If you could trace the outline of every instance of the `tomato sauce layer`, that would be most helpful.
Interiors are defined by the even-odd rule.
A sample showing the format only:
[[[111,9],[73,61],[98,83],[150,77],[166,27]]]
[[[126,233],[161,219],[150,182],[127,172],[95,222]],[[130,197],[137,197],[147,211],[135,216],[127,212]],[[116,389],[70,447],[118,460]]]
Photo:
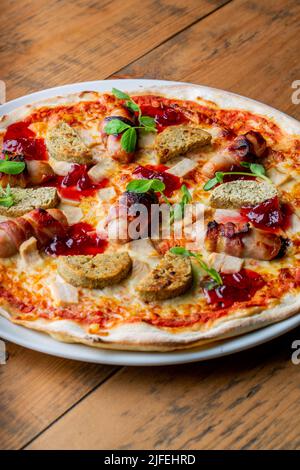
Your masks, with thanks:
[[[188,122],[188,119],[184,113],[180,109],[176,104],[167,104],[162,101],[151,100],[151,97],[147,96],[141,96],[136,98],[136,102],[137,101],[141,109],[141,111],[144,116],[148,116],[154,118],[156,124],[156,128],[159,133],[169,126],[184,124]]]

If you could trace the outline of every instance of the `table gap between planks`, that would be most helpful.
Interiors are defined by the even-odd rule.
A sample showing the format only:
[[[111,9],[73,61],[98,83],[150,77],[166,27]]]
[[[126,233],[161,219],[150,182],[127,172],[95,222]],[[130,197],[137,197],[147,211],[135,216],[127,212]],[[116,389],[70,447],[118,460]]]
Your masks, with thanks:
[[[291,363],[291,342],[300,337],[300,328],[282,338],[250,351],[213,361],[185,366],[150,368],[121,368],[69,361],[44,355],[8,343],[8,364],[0,367],[0,448],[53,449],[153,448],[158,449],[226,449],[300,448],[298,415],[300,411],[299,368]],[[291,103],[292,81],[300,79],[299,46],[300,5],[298,0],[185,0],[144,0],[142,4],[138,0],[92,1],[23,0],[22,7],[16,2],[2,0],[1,19],[4,24],[14,25],[13,34],[7,35],[3,27],[0,52],[1,78],[6,82],[8,99],[49,87],[68,83],[113,77],[154,78],[188,81],[230,90],[270,104],[300,119],[300,107]]]

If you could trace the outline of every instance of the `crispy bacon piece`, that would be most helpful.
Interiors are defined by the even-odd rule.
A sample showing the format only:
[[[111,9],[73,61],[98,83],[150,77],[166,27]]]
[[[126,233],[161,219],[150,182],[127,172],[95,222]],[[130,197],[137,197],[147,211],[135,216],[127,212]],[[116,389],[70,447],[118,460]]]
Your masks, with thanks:
[[[121,163],[129,163],[133,160],[134,152],[127,152],[122,148],[121,143],[121,134],[113,135],[107,135],[104,130],[107,123],[113,119],[118,119],[132,126],[135,125],[135,118],[134,114],[128,109],[124,106],[119,105],[112,109],[109,115],[104,118],[100,126],[101,130],[102,139],[107,150],[107,154],[115,160]]]
[[[39,185],[48,181],[52,179],[55,175],[54,171],[48,162],[44,161],[33,160],[29,161],[26,161],[26,167],[28,175],[28,185]]]
[[[261,158],[265,153],[267,147],[265,139],[257,132],[251,131],[243,135],[237,136],[227,149],[222,153],[216,155],[203,165],[202,172],[209,178],[213,177],[217,171],[230,171],[231,168],[240,166],[240,161],[252,161],[256,158]]]
[[[149,237],[151,232],[151,218],[154,217],[154,210],[158,209],[158,199],[155,193],[151,191],[144,193],[137,193],[129,191],[125,191],[120,197],[116,205],[112,207],[106,221],[106,228],[109,232],[109,237],[111,238],[116,236],[116,242],[125,243],[133,239],[140,238]],[[134,221],[138,219],[138,224],[135,228],[129,224]]]
[[[245,138],[246,138],[249,144],[249,148],[250,154],[254,155],[255,157],[260,158],[264,156],[267,148],[267,144],[265,139],[264,138],[259,132],[253,131],[249,131],[249,132],[245,134]]]
[[[11,156],[8,160],[15,161],[24,161],[26,164],[25,170],[21,173],[17,175],[12,175],[8,174],[0,173],[0,185],[4,187],[8,184],[12,187],[20,187],[25,188],[31,186],[39,185],[53,178],[55,174],[49,163],[45,161],[33,160],[25,160],[22,155],[17,155],[15,156]]]
[[[68,225],[67,220],[63,212],[58,209],[51,209],[47,210],[41,209],[36,209],[20,217],[0,223],[0,258],[4,258],[12,256],[17,253],[22,243],[32,237],[37,239],[39,248],[44,246],[50,242],[55,236],[62,236],[64,235]]]
[[[254,228],[250,228],[250,224],[236,224],[229,222],[222,224],[213,221],[208,223],[205,241],[206,249],[211,252],[224,253],[241,258],[251,258],[261,260],[271,260],[278,256],[282,248],[282,238],[270,232],[265,232]]]

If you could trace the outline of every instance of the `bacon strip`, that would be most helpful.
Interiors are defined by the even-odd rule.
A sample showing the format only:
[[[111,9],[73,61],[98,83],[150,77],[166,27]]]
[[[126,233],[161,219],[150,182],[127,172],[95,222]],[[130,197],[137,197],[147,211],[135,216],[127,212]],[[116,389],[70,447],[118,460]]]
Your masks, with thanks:
[[[240,161],[252,161],[256,158],[261,158],[265,153],[267,147],[265,139],[257,132],[251,131],[243,135],[237,136],[228,148],[222,153],[215,155],[207,162],[203,165],[202,172],[209,178],[213,177],[217,171],[229,171],[233,167],[240,166]]]
[[[53,178],[55,174],[49,163],[45,161],[31,160],[33,161],[25,161],[26,165],[25,169],[21,174],[15,175],[0,173],[0,185],[5,188],[8,184],[12,187],[18,187],[25,188],[31,186],[39,185]],[[18,161],[23,161],[20,155],[13,160]]]
[[[108,116],[104,118],[101,124],[101,128],[102,140],[106,147],[108,155],[112,157],[115,160],[121,163],[129,163],[133,160],[134,152],[127,152],[122,148],[121,143],[121,135],[107,135],[104,130],[109,121],[113,119],[118,119],[128,124],[133,126],[135,123],[135,118],[133,114],[130,110],[125,107],[120,105],[121,106],[114,107]]]
[[[27,214],[14,220],[10,220],[0,223],[0,258],[4,258],[12,256],[17,253],[22,243],[32,237],[37,239],[39,247],[42,247],[49,243],[55,236],[62,236],[64,235],[68,225],[67,220],[63,212],[58,209],[51,209],[47,210],[41,209],[35,209]]]
[[[208,223],[205,242],[206,249],[211,252],[224,253],[241,258],[251,258],[261,260],[270,260],[278,256],[282,247],[282,239],[275,234],[259,230],[254,228],[250,228],[249,224],[238,225],[231,222],[228,222],[224,224],[219,224],[214,221]]]

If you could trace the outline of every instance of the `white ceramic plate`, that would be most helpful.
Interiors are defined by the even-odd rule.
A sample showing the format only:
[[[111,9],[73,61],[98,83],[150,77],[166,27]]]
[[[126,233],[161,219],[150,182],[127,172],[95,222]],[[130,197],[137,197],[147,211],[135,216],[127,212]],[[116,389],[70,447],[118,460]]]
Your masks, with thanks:
[[[178,364],[206,360],[219,357],[237,352],[259,345],[277,337],[300,325],[300,313],[286,320],[248,334],[195,350],[180,351],[161,353],[102,350],[82,345],[63,343],[59,342],[44,334],[15,325],[0,316],[0,336],[4,339],[25,347],[48,354],[65,358],[89,362],[118,365],[161,365]],[[0,115],[6,114],[20,106],[49,98],[87,90],[96,91],[110,91],[114,87],[129,91],[134,91],[155,86],[167,86],[183,84],[179,82],[151,80],[108,80],[106,81],[96,81],[72,84],[45,90],[16,99],[5,104],[0,107]],[[208,98],[214,99],[216,93],[222,97],[227,96],[233,107],[235,99],[240,99],[239,95],[208,87],[198,86],[200,95],[204,95]],[[299,126],[298,121],[264,104],[264,114],[277,117],[291,125]],[[261,103],[243,97],[247,102],[247,108],[255,111],[258,106],[261,113]]]
[[[42,333],[27,329],[21,326],[15,325],[0,316],[0,337],[27,348],[52,355],[64,358],[89,362],[115,365],[146,366],[180,364],[207,360],[227,355],[245,350],[264,343],[273,339],[283,334],[300,325],[300,313],[286,320],[248,334],[221,342],[205,348],[183,351],[166,352],[162,353],[148,352],[115,351],[111,350],[98,349],[78,344],[71,344],[59,342],[47,335]]]

